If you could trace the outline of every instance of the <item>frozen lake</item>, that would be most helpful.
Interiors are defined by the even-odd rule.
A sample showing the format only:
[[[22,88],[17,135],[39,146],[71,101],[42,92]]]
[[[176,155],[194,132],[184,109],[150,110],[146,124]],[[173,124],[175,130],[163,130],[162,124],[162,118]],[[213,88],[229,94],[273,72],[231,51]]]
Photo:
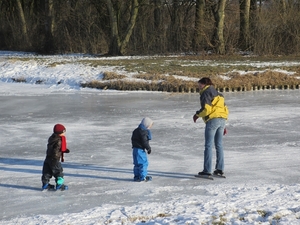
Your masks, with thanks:
[[[29,217],[42,214],[53,215],[65,213],[75,213],[107,204],[114,204],[122,206],[133,206],[144,201],[151,202],[168,202],[186,195],[195,196],[200,199],[210,195],[209,190],[213,185],[225,190],[232,190],[236,187],[253,186],[257,188],[296,184],[300,182],[299,157],[300,143],[299,139],[300,109],[299,90],[263,91],[235,93],[224,93],[230,113],[227,125],[228,134],[224,139],[226,179],[216,179],[212,181],[195,179],[193,175],[202,170],[204,145],[204,123],[200,120],[195,124],[192,120],[192,116],[199,107],[199,94],[189,94],[151,93],[144,92],[56,91],[8,93],[2,90],[0,96],[1,145],[0,150],[0,199],[2,203],[0,214],[1,220],[9,220],[19,216]],[[69,186],[69,190],[64,192],[45,193],[41,191],[41,172],[48,138],[52,133],[52,128],[55,123],[63,123],[67,129],[66,138],[71,154],[66,154],[64,163],[65,181]],[[131,134],[144,116],[148,116],[155,122],[152,129],[153,139],[150,143],[153,152],[149,156],[149,175],[153,175],[153,181],[146,183],[132,182]]]

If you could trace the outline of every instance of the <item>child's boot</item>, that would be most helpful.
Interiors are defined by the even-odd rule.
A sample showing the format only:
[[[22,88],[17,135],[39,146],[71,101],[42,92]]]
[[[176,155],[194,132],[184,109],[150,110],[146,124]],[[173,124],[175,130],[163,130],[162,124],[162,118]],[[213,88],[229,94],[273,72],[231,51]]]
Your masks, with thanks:
[[[44,184],[43,182],[42,189],[45,190],[49,190],[53,189],[54,191],[54,185],[52,185],[48,183]]]
[[[147,182],[152,180],[152,176],[147,176],[145,177],[139,181],[143,181]]]
[[[56,188],[56,190],[62,190],[60,191],[68,190],[68,186],[64,184],[63,184],[58,185],[57,183]]]

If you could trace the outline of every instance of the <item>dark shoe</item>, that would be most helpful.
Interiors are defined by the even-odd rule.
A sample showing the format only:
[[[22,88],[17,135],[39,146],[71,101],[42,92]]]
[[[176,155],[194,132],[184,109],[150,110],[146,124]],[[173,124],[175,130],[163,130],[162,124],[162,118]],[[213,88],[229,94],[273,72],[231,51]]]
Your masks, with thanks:
[[[147,176],[139,181],[143,182],[141,181],[147,182],[152,180],[152,176]]]
[[[140,178],[138,176],[134,176],[134,181],[140,181]]]
[[[199,172],[198,175],[203,176],[203,175],[210,176],[213,174],[206,172],[201,171],[203,172]]]
[[[216,169],[213,173],[214,175],[223,176],[224,176],[224,172],[221,170]]]
[[[56,185],[56,190],[62,190],[63,191],[64,190],[68,190],[68,186],[63,184],[59,185]]]
[[[42,188],[43,190],[47,190],[54,189],[54,185],[52,185],[48,183],[47,184],[43,184]]]

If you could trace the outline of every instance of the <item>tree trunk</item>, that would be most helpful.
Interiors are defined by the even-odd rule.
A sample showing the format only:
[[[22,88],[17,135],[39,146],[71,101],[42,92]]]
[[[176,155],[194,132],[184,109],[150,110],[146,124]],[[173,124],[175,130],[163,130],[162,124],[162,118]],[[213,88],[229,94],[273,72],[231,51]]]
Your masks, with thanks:
[[[287,8],[286,1],[284,0],[280,0],[280,1],[282,8],[282,15],[283,13],[282,17],[285,24],[286,23],[287,17]]]
[[[215,20],[215,28],[212,43],[214,43],[215,47],[215,50],[217,54],[224,54],[226,53],[225,48],[224,33],[225,13],[226,0],[219,0],[219,2],[213,5],[212,6],[213,11]]]
[[[252,30],[253,26],[254,28],[257,21],[257,8],[258,8],[257,4],[257,0],[250,0],[250,30]]]
[[[258,11],[257,0],[250,0],[250,29],[250,41],[249,39],[250,50],[253,51],[253,40],[255,40],[259,37],[255,37],[257,36],[257,31],[256,33],[257,27],[258,15]]]
[[[139,5],[138,0],[132,0],[131,8],[130,19],[126,30],[125,35],[123,40],[121,40],[120,52],[122,55],[126,53],[126,49],[129,42],[129,40],[132,34],[136,21],[136,20],[138,13]]]
[[[52,37],[53,37],[55,33],[56,27],[55,9],[54,4],[54,0],[49,0],[49,10],[50,14],[49,12],[50,18],[49,18],[51,21],[51,28],[50,26]]]
[[[154,26],[156,29],[160,29],[162,21],[162,12],[161,7],[162,5],[161,0],[154,0],[154,2],[155,8],[153,13],[154,21]]]
[[[130,19],[127,26],[126,30],[123,36],[125,38],[121,38],[119,30],[117,15],[119,12],[114,9],[112,2],[112,0],[106,0],[106,2],[109,14],[110,19],[111,33],[111,38],[108,55],[123,55],[126,53],[126,49],[134,27],[136,22],[136,20],[138,13],[139,5],[138,0],[131,0],[131,4]]]
[[[47,54],[52,53],[53,53],[54,49],[53,36],[52,30],[53,30],[52,22],[53,18],[52,19],[53,9],[53,0],[44,0],[44,10],[45,22],[44,31],[45,39],[43,48],[43,52]]]
[[[202,42],[203,38],[203,26],[204,22],[205,6],[205,0],[196,0],[196,4],[195,19],[195,27],[193,41],[193,50],[197,52],[200,50],[200,43]]]
[[[239,0],[240,6],[240,25],[239,40],[239,44],[240,48],[242,51],[249,50],[250,45],[249,40],[250,42],[250,1],[252,0]]]
[[[218,19],[217,34],[219,43],[217,47],[217,52],[220,54],[225,54],[225,49],[224,32],[225,16],[225,12],[226,0],[220,0],[219,5],[218,13],[219,21]]]
[[[27,25],[23,9],[22,5],[21,0],[17,0],[17,6],[20,18],[21,24],[21,26],[22,34],[25,40],[25,44],[28,45],[30,44],[29,41],[27,29]]]
[[[180,24],[180,16],[179,14],[180,0],[173,0],[173,4],[167,3],[171,5],[170,6],[169,12],[170,12],[170,20],[169,41],[169,50],[174,51],[180,51],[180,34],[179,30]]]
[[[121,55],[120,50],[120,38],[118,32],[118,23],[116,13],[113,7],[111,0],[106,0],[106,2],[109,14],[110,20],[111,33],[111,37],[109,49],[108,55]]]

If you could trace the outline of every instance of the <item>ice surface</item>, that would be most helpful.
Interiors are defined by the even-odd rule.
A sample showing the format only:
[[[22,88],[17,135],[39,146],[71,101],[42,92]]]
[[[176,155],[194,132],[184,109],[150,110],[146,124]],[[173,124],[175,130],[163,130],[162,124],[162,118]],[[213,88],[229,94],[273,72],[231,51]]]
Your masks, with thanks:
[[[224,139],[227,179],[203,180],[195,179],[193,175],[202,170],[204,135],[204,124],[200,121],[192,123],[192,115],[199,106],[199,96],[195,94],[144,93],[128,92],[84,92],[76,91],[69,93],[62,91],[49,92],[45,90],[46,94],[14,96],[1,94],[0,98],[1,126],[1,151],[0,165],[1,171],[0,198],[3,203],[1,211],[2,224],[50,224],[54,223],[99,224],[110,221],[114,224],[120,224],[124,221],[128,224],[134,224],[143,220],[151,224],[189,224],[198,224],[202,221],[213,221],[213,216],[219,217],[224,214],[228,221],[239,221],[243,214],[245,224],[268,220],[280,212],[288,225],[299,220],[299,166],[299,91],[270,91],[224,94],[231,113],[227,124],[228,134]],[[67,140],[71,153],[65,155],[64,169],[66,183],[70,186],[68,191],[47,193],[41,192],[41,169],[45,154],[47,140],[55,123],[63,123],[67,129]],[[145,115],[154,119],[152,147],[153,151],[149,158],[149,174],[153,176],[153,182],[137,183],[132,181],[131,133]],[[259,218],[259,210],[267,212],[271,215]]]
[[[8,83],[2,80],[0,84],[0,172],[0,199],[1,203],[0,224],[6,225],[15,224],[150,224],[217,224],[300,224],[300,210],[299,132],[300,110],[299,90],[284,90],[224,93],[230,114],[227,126],[228,134],[224,137],[226,179],[205,180],[194,178],[194,174],[202,170],[203,164],[204,136],[204,125],[202,121],[193,124],[192,116],[199,107],[199,94],[176,94],[172,93],[104,91],[75,88],[65,85],[40,85]],[[65,155],[64,169],[66,182],[70,190],[62,192],[42,192],[40,179],[47,141],[55,123],[63,123],[67,129],[66,138],[71,153]],[[145,116],[151,117],[155,124],[152,129],[153,139],[150,143],[153,150],[149,158],[149,175],[153,175],[153,181],[145,183],[133,182],[131,147],[130,138],[133,130]]]

